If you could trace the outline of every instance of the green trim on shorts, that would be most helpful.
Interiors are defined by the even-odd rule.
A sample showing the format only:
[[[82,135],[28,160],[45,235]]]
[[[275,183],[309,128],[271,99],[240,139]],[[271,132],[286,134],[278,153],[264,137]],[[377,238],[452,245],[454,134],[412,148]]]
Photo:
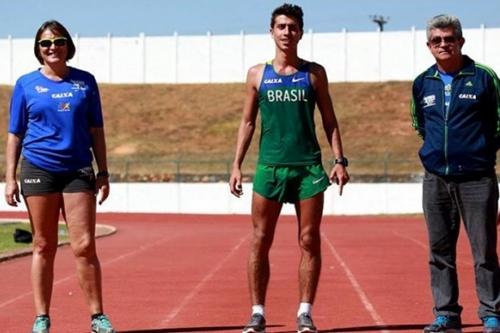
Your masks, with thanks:
[[[330,184],[329,178],[320,162],[318,164],[303,166],[280,166],[260,164],[257,165],[253,185],[253,191],[268,199],[284,203],[285,202],[295,203],[312,197],[326,190]]]

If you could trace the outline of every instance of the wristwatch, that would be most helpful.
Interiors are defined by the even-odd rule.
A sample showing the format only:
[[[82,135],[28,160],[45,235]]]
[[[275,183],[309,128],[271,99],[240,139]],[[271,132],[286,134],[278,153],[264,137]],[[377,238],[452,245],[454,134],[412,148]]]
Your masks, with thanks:
[[[345,157],[340,157],[335,159],[334,164],[340,164],[344,166],[345,167],[349,166],[348,165],[348,159]]]
[[[109,174],[107,170],[103,170],[105,171],[99,171],[96,175],[96,177],[109,177]]]

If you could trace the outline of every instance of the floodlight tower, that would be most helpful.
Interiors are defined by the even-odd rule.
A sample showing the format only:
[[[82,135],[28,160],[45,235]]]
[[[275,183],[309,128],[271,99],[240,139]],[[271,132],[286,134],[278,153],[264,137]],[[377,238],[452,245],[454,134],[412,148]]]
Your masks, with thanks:
[[[387,22],[388,24],[389,17],[384,17],[381,15],[370,15],[370,19],[371,18],[373,22],[377,24],[379,28],[379,31],[383,31],[384,30],[384,26]]]

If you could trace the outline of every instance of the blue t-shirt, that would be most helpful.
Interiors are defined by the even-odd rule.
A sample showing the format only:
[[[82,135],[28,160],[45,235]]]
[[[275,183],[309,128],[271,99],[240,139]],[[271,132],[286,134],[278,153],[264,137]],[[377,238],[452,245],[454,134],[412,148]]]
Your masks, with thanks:
[[[451,95],[452,83],[453,79],[456,74],[457,73],[447,73],[439,71],[439,74],[442,81],[444,85],[444,99],[446,110],[448,110],[451,100]]]
[[[20,77],[16,83],[11,100],[10,111],[9,132],[22,137],[22,156],[34,165],[42,169],[53,172],[59,172],[74,171],[92,164],[90,127],[103,127],[103,120],[99,92],[95,79],[90,73],[70,67],[68,76],[63,81],[52,81],[37,70]]]

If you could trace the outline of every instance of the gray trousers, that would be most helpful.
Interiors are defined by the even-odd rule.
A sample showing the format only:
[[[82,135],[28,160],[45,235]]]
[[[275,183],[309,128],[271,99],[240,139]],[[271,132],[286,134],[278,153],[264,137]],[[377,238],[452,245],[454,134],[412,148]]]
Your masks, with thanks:
[[[476,287],[476,292],[480,302],[478,313],[480,318],[493,315],[500,316],[500,270],[496,251],[497,237],[496,221],[497,217],[499,192],[495,173],[493,170],[490,175],[461,177],[442,177],[426,172],[423,183],[423,209],[427,225],[430,248],[429,262],[435,315],[460,316],[462,309],[458,302],[459,294],[456,261],[456,248],[460,227],[460,218],[462,218],[469,240],[473,255]]]

